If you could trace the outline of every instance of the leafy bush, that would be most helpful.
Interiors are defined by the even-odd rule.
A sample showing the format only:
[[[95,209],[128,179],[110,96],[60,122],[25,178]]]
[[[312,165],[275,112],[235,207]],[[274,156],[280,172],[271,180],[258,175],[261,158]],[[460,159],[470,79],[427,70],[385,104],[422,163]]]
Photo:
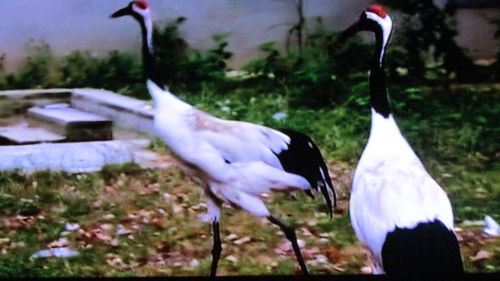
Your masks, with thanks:
[[[500,64],[500,62],[488,67],[475,65],[464,50],[458,46],[454,39],[457,33],[454,27],[454,17],[456,9],[449,0],[443,9],[438,8],[433,0],[411,0],[407,1],[389,0],[379,0],[384,4],[390,7],[401,11],[404,23],[398,36],[404,49],[401,49],[405,55],[398,58],[406,61],[409,73],[414,77],[422,78],[427,74],[440,80],[455,79],[461,82],[470,82],[493,81],[498,79],[493,70]],[[429,55],[433,56],[435,67],[430,68],[426,68],[427,62],[425,58]]]
[[[27,47],[28,51],[30,54],[22,65],[18,76],[13,79],[14,87],[19,88],[35,88],[58,87],[60,86],[61,76],[57,60],[53,55],[50,46],[42,40],[41,41],[29,40]]]

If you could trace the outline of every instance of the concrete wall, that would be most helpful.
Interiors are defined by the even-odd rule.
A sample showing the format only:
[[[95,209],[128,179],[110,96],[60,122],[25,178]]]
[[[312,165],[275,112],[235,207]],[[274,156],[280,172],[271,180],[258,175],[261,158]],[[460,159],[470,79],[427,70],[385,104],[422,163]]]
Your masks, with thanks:
[[[90,50],[99,56],[106,55],[109,50],[115,49],[139,52],[139,27],[130,19],[108,19],[111,13],[127,4],[130,0],[18,0],[12,1],[0,0],[0,53],[6,53],[6,67],[12,70],[25,55],[27,42],[31,39],[43,39],[50,44],[55,54],[64,55],[76,49]],[[230,34],[229,42],[231,50],[236,53],[234,63],[238,63],[259,55],[258,47],[261,43],[274,40],[283,41],[290,26],[297,21],[292,0],[150,0],[155,19],[161,23],[183,16],[189,18],[183,25],[182,34],[193,47],[201,49],[213,47],[212,35],[222,32]],[[346,1],[340,0],[306,0],[305,10],[307,17],[324,16],[328,27],[344,28],[369,0]]]
[[[497,27],[490,23],[494,19],[498,20],[500,17],[500,9],[494,8],[481,8],[479,9],[458,9],[456,16],[457,29],[460,33],[456,40],[459,45],[468,50],[470,55],[476,58],[488,58],[493,56],[500,51],[500,42],[499,38],[493,38]]]
[[[132,51],[138,54],[139,48],[139,27],[130,19],[108,19],[111,13],[127,4],[128,0],[0,0],[0,53],[6,54],[6,66],[8,71],[14,69],[26,54],[26,43],[31,39],[43,39],[51,45],[53,52],[57,55],[64,55],[76,49],[93,51],[97,56],[103,56],[113,49]],[[236,53],[231,65],[237,65],[260,55],[258,48],[260,44],[269,41],[283,42],[289,29],[296,20],[294,4],[295,0],[150,0],[156,21],[163,22],[172,20],[180,16],[188,17],[188,21],[182,25],[182,34],[194,48],[203,49],[213,47],[212,35],[222,32],[230,35],[229,40],[230,50]],[[373,2],[369,0],[305,0],[305,14],[312,23],[315,16],[324,17],[327,28],[334,29],[343,29],[357,17],[359,12],[366,4]],[[477,54],[490,55],[499,45],[494,41],[471,40],[469,36],[478,36],[477,30],[482,30],[484,22],[479,26],[470,27],[467,19],[470,15],[466,14],[465,19],[458,21],[465,30],[473,30],[458,40],[472,48],[481,49]],[[479,36],[493,37],[491,33]],[[445,0],[435,0],[444,3]]]

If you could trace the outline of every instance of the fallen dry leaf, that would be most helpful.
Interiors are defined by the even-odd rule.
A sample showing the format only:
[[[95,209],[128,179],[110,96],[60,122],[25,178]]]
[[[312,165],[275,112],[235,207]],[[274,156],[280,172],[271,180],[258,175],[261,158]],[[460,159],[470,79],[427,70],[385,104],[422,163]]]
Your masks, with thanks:
[[[301,231],[303,236],[308,237],[314,236],[312,232],[309,229],[305,228],[301,228],[300,231]]]
[[[116,217],[112,214],[107,214],[103,216],[102,219],[107,221],[110,220],[114,219]]]
[[[132,213],[128,214],[123,218],[120,220],[125,223],[133,222],[137,221],[139,217],[135,214]]]
[[[237,239],[238,237],[236,234],[232,233],[230,235],[226,236],[224,240],[228,241],[232,241]]]
[[[155,247],[162,253],[168,253],[170,251],[170,247],[169,243],[166,242],[166,241],[162,241]]]
[[[344,272],[347,270],[339,266],[335,265],[331,265],[332,267],[333,268],[338,271],[340,272]]]
[[[166,225],[166,221],[162,218],[156,217],[151,220],[151,224],[152,224],[158,228],[161,229],[165,228],[167,224]]]
[[[25,229],[29,228],[36,222],[36,218],[32,216],[27,216],[17,215],[15,216],[7,217],[3,219],[3,224],[5,228],[10,229]]]
[[[315,255],[314,257],[315,261],[317,261],[319,263],[327,263],[328,261],[328,259],[323,255]]]
[[[148,259],[148,263],[151,263],[157,265],[164,265],[166,264],[165,260],[161,254],[154,253],[156,254],[151,254]]]
[[[252,241],[252,238],[247,236],[245,237],[244,237],[240,239],[233,241],[233,244],[238,245],[244,244],[249,242]]]
[[[70,244],[69,243],[67,239],[68,238],[61,238],[61,239],[50,242],[47,246],[49,248],[59,248],[66,247]]]
[[[8,243],[10,243],[10,239],[8,238],[0,238],[0,245],[10,244]]]
[[[305,258],[310,259],[314,257],[320,252],[318,248],[316,247],[309,248],[307,247],[302,247],[301,251]]]
[[[94,234],[96,239],[100,240],[106,243],[110,243],[112,241],[112,237],[106,234],[102,233],[96,233]]]
[[[192,259],[190,263],[188,264],[192,267],[195,267],[199,265],[201,263],[196,259]]]
[[[366,274],[372,274],[372,268],[369,266],[365,266],[361,268],[361,273]]]
[[[340,263],[343,259],[343,256],[339,249],[337,249],[337,248],[333,246],[326,250],[325,254],[328,259],[333,263],[336,264]]]
[[[116,255],[108,254],[106,257],[106,262],[109,266],[117,268],[122,268],[126,267],[126,265],[120,257]]]
[[[239,262],[237,261],[239,260],[235,257],[231,255],[227,256],[226,255],[225,260],[232,262],[233,263]]]
[[[126,228],[122,225],[120,224],[117,226],[116,235],[128,235],[132,233],[132,230]]]
[[[477,253],[474,257],[470,257],[470,260],[473,261],[478,261],[488,259],[492,257],[492,254],[489,252],[485,250],[481,250],[477,252]]]

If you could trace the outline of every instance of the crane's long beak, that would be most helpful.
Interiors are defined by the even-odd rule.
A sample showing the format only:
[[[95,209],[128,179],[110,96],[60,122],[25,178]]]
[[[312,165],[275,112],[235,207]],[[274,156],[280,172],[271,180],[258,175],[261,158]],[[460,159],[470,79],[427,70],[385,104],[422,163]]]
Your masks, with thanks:
[[[364,27],[362,22],[361,21],[357,21],[345,30],[339,34],[335,40],[335,44],[343,43],[346,39],[352,36],[358,32],[364,30]]]
[[[113,13],[110,17],[111,18],[116,18],[129,15],[132,15],[132,11],[130,6],[125,7]]]

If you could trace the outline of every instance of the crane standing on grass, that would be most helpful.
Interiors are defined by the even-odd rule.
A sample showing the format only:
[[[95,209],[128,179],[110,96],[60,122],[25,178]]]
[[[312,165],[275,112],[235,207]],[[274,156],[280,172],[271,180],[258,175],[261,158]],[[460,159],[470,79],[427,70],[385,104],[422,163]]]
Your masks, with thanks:
[[[332,212],[332,193],[334,206],[336,197],[326,165],[318,148],[309,137],[301,133],[287,129],[278,131],[252,123],[225,120],[217,118],[199,110],[179,99],[171,93],[162,84],[153,53],[152,35],[153,27],[151,13],[148,2],[144,0],[132,1],[128,6],[115,12],[112,17],[132,16],[140,24],[142,36],[142,51],[144,68],[147,78],[147,86],[155,104],[154,124],[159,135],[174,153],[182,168],[191,175],[200,180],[206,194],[209,214],[211,218],[214,237],[212,255],[211,275],[215,277],[218,261],[222,252],[219,227],[220,208],[224,201],[235,207],[243,209],[255,215],[267,217],[270,222],[280,227],[291,244],[303,274],[307,275],[308,271],[299,247],[294,229],[286,225],[270,213],[260,197],[261,193],[273,190],[304,190],[310,196],[314,196],[310,189],[316,190],[320,189],[326,202],[330,217]]]
[[[338,43],[359,31],[369,31],[375,33],[376,49],[370,71],[371,125],[370,136],[355,171],[350,200],[350,216],[352,225],[358,238],[368,247],[376,262],[374,272],[387,274],[399,280],[455,280],[463,274],[463,267],[458,243],[453,230],[453,214],[450,202],[446,194],[427,172],[423,165],[401,133],[391,113],[385,84],[384,61],[386,49],[392,33],[392,20],[383,6],[371,5],[362,12],[359,20],[339,36]]]

